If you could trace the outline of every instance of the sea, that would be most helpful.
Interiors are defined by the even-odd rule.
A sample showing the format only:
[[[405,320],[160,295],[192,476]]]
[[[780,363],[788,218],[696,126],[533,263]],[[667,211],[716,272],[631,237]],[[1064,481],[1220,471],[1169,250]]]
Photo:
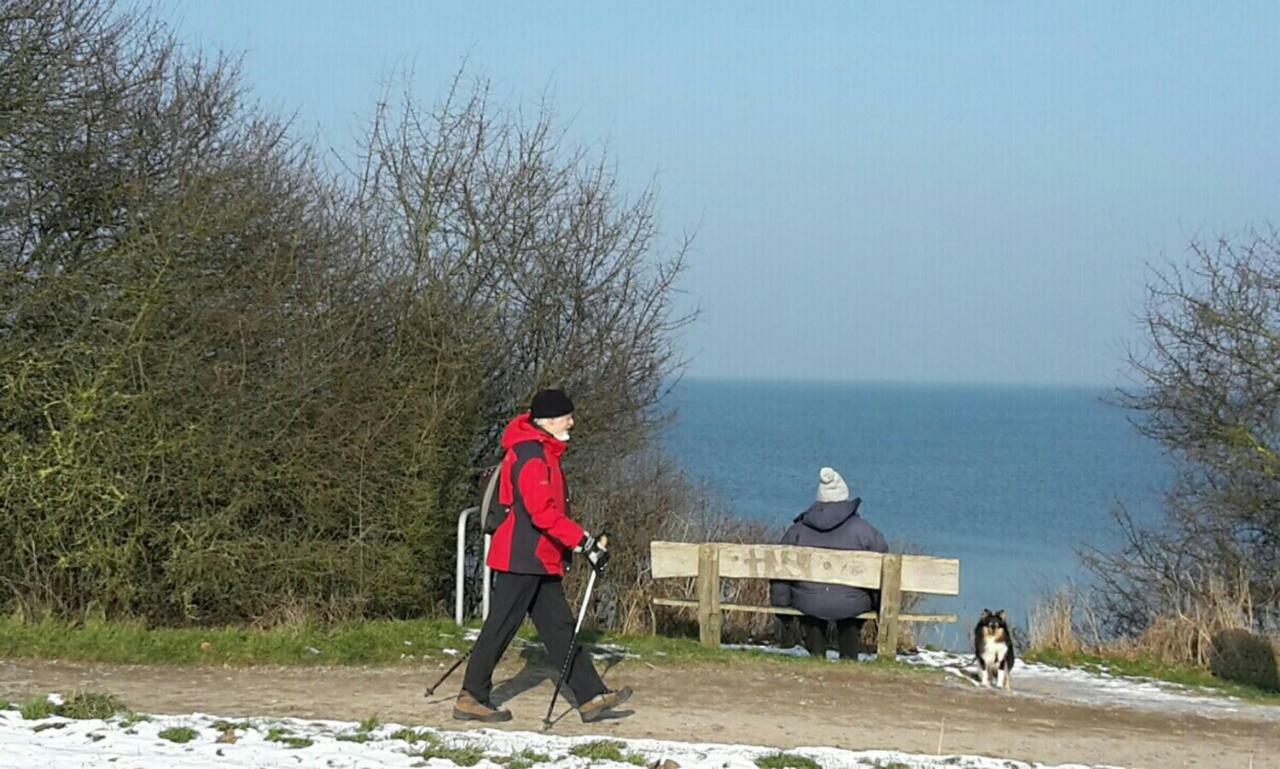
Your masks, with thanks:
[[[1136,415],[1112,402],[1115,390],[1087,387],[850,383],[685,379],[675,385],[668,402],[675,414],[662,439],[689,476],[734,514],[768,523],[780,531],[815,500],[820,467],[836,467],[861,503],[860,513],[897,549],[960,560],[960,596],[929,599],[920,610],[958,614],[956,625],[922,628],[922,641],[950,649],[965,649],[981,609],[1006,609],[1015,627],[1026,633],[1033,608],[1053,591],[1068,585],[1086,589],[1093,581],[1078,556],[1086,548],[1114,549],[1122,543],[1114,512],[1120,504],[1143,523],[1159,520],[1162,496],[1172,480],[1171,466],[1158,444],[1140,434],[1130,420]]]

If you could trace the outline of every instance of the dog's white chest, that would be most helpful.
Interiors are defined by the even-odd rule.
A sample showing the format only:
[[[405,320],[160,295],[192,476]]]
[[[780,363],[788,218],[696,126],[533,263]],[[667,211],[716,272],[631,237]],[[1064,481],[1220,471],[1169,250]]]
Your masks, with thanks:
[[[984,644],[980,655],[983,662],[987,665],[994,665],[998,663],[1006,657],[1008,652],[1008,645],[1006,641],[1001,641],[987,640]]]

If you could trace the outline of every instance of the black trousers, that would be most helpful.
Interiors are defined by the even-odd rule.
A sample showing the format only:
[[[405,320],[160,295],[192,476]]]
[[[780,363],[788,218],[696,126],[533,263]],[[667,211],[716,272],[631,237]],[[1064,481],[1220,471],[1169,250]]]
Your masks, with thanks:
[[[864,620],[852,618],[835,621],[839,654],[842,659],[857,659],[860,643],[860,638]],[[827,648],[827,634],[829,621],[805,615],[799,618],[802,629],[805,647],[811,656],[825,657]]]
[[[465,673],[463,688],[479,701],[488,704],[492,689],[492,676],[497,664],[515,636],[526,615],[531,617],[558,677],[567,656],[576,620],[567,603],[560,577],[496,572],[489,614],[474,645]],[[577,645],[572,665],[566,683],[579,705],[605,692],[606,688],[587,654]]]

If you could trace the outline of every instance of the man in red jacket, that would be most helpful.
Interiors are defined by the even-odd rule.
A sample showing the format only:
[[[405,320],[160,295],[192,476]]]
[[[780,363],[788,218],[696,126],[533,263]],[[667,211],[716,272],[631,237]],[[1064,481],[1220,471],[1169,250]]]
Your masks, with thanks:
[[[527,615],[531,617],[557,671],[568,655],[576,621],[563,594],[562,579],[572,551],[583,552],[594,569],[603,570],[609,553],[570,516],[567,486],[559,465],[574,424],[572,401],[560,390],[542,390],[533,397],[530,411],[515,418],[505,429],[501,442],[506,451],[500,471],[500,503],[508,512],[494,533],[487,563],[495,572],[490,611],[468,661],[462,690],[452,711],[455,719],[494,722],[511,720],[511,712],[495,708],[490,702],[493,671]],[[607,690],[588,656],[577,649],[566,683],[576,699],[583,722],[595,721],[631,697],[631,689]]]

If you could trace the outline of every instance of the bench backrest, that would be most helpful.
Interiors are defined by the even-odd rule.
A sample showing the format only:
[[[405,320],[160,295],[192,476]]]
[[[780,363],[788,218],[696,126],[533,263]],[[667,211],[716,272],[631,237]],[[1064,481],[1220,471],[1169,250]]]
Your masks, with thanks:
[[[784,545],[756,545],[725,543],[712,543],[719,556],[719,577],[796,580],[845,585],[867,589],[880,589],[884,554],[863,551],[848,551]],[[959,594],[959,560],[918,555],[902,555],[900,590],[908,592],[955,596]],[[653,578],[698,577],[700,543],[653,541],[650,546]]]

